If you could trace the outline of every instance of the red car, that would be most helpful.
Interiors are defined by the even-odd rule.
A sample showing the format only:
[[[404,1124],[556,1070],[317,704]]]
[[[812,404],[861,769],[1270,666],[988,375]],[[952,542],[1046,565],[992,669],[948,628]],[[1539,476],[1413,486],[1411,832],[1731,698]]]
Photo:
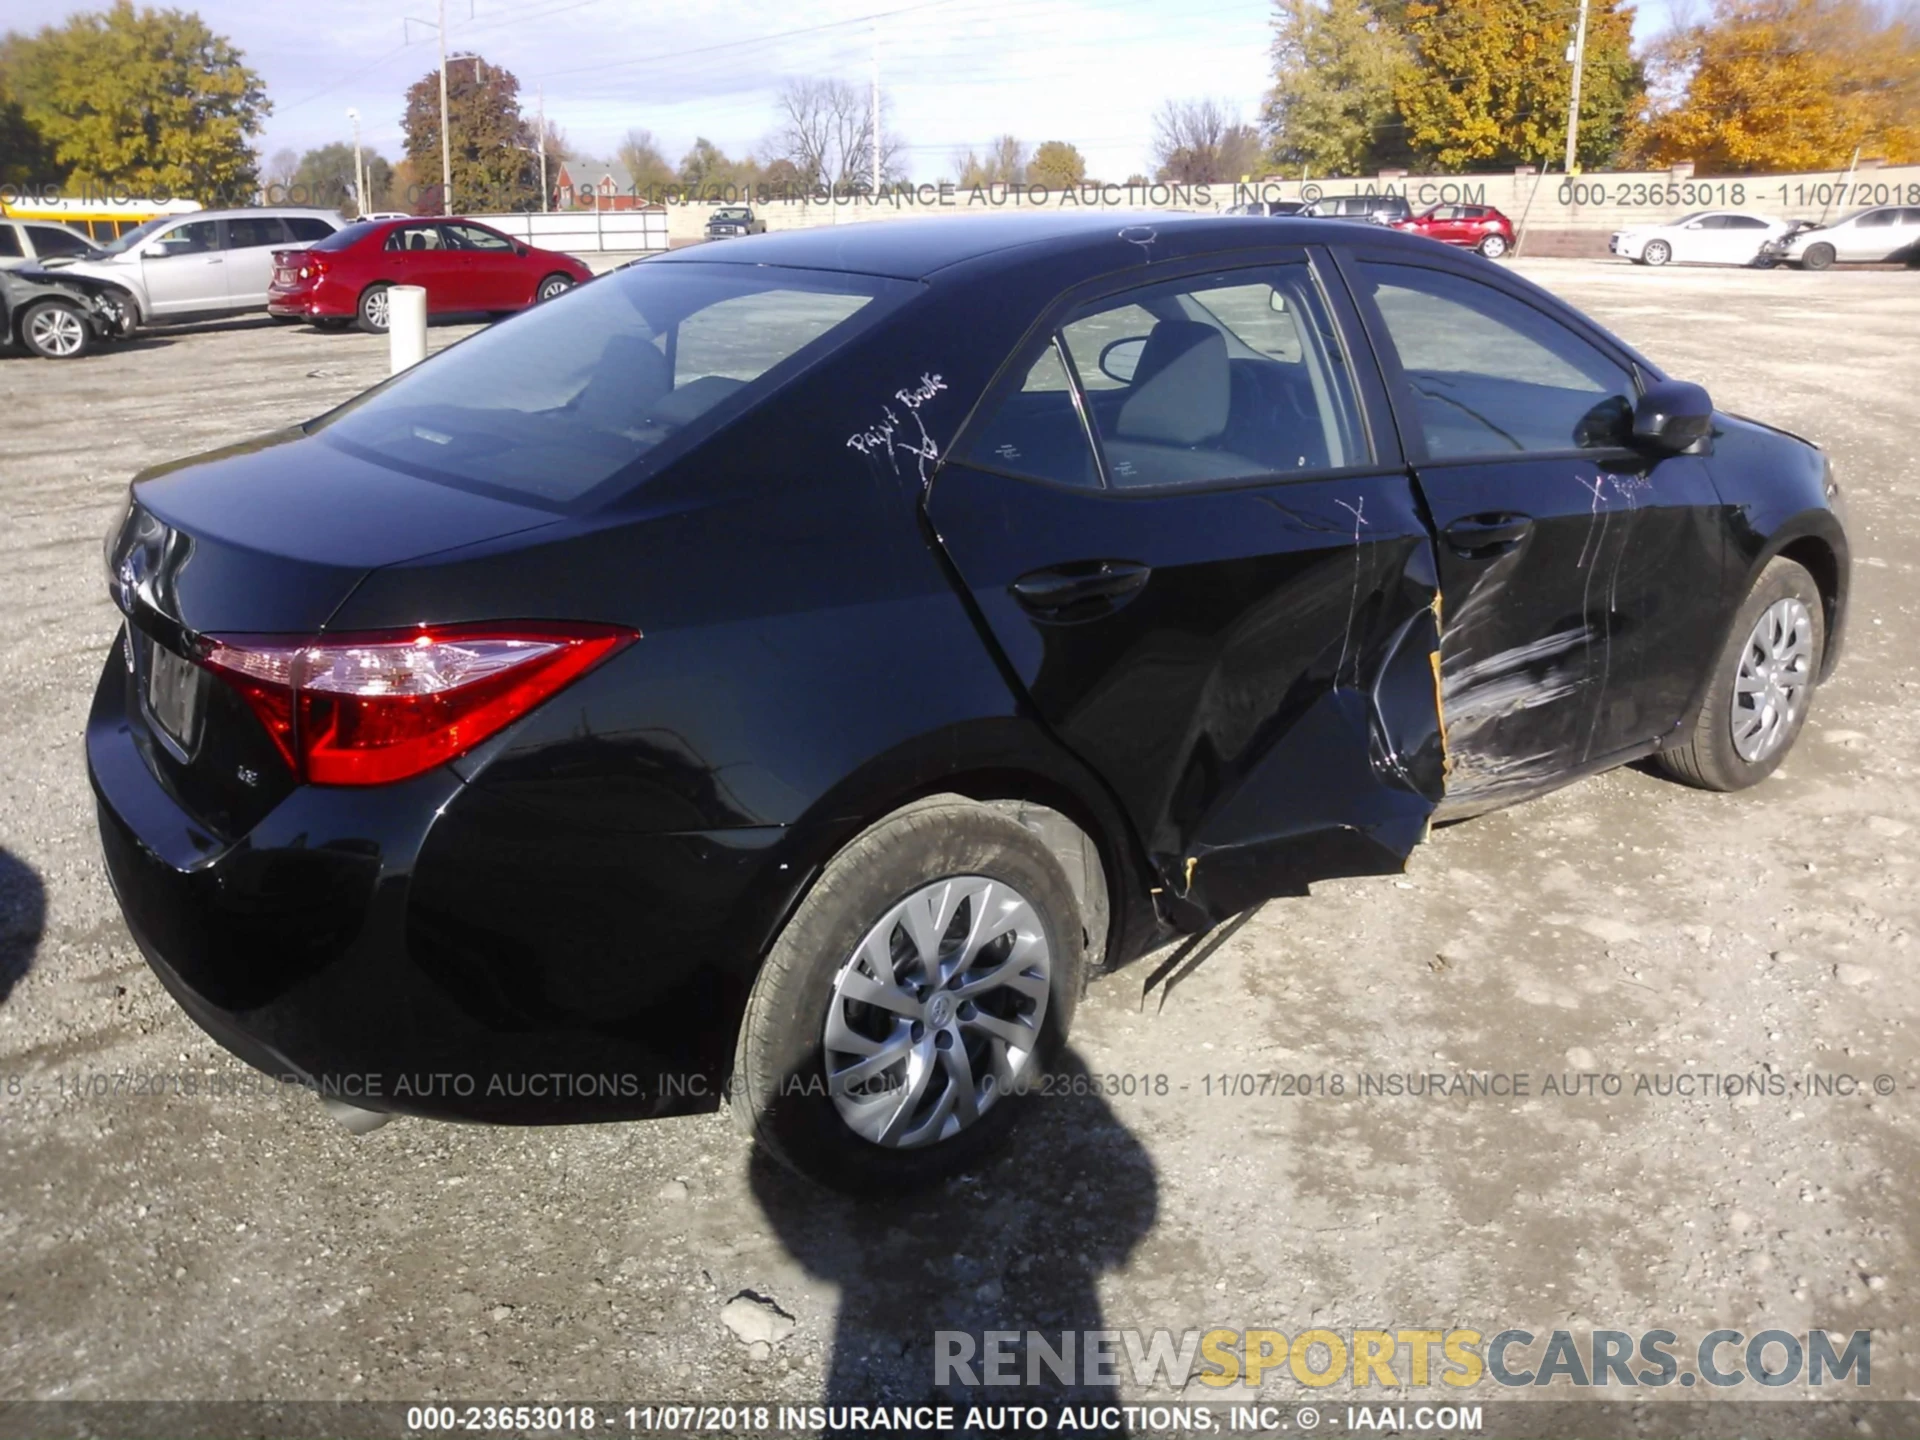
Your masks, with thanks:
[[[591,278],[591,270],[571,256],[532,247],[467,218],[413,218],[351,224],[309,248],[274,251],[274,275],[268,291],[268,311],[275,316],[306,319],[323,326],[356,321],[363,330],[383,334],[388,328],[388,288],[399,283],[426,288],[429,314],[518,311]]]
[[[1511,251],[1514,243],[1514,226],[1504,214],[1492,206],[1475,204],[1443,204],[1396,223],[1394,228],[1417,234],[1452,245],[1475,249],[1487,258],[1499,259]]]

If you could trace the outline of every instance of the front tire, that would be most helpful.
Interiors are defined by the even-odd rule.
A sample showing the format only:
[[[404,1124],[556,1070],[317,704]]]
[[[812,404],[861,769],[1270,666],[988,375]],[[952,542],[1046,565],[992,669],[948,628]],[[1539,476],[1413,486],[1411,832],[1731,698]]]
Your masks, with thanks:
[[[1758,784],[1778,768],[1801,731],[1815,690],[1824,651],[1824,606],[1810,572],[1791,560],[1776,557],[1764,568],[1736,618],[1700,711],[1684,731],[1686,742],[1658,752],[1660,764],[1669,775],[1693,786],[1716,791],[1736,791]]]
[[[1499,260],[1508,253],[1509,245],[1504,236],[1493,234],[1485,237],[1478,246],[1479,254],[1490,260]]]
[[[1026,1102],[1022,1090],[1050,1065],[1065,1040],[1084,976],[1086,938],[1069,883],[1058,862],[1031,831],[1003,812],[956,796],[937,796],[896,811],[855,838],[829,863],[770,951],[749,998],[736,1049],[730,1106],[740,1128],[790,1168],[828,1187],[858,1194],[896,1192],[930,1183],[980,1163],[1004,1137]]]
[[[20,339],[29,351],[43,359],[73,359],[84,355],[92,347],[93,333],[88,318],[79,307],[62,300],[43,300],[30,305],[22,314],[19,324]]]
[[[571,277],[564,274],[556,273],[543,278],[536,290],[535,303],[547,301],[573,288],[575,283]]]
[[[377,284],[369,287],[360,297],[356,313],[356,323],[360,329],[370,334],[383,335],[387,333],[390,325],[390,286],[386,284]]]
[[[1672,258],[1671,247],[1665,242],[1656,240],[1648,243],[1643,250],[1643,263],[1654,267],[1665,266]]]
[[[1836,257],[1834,245],[1822,242],[1809,246],[1803,255],[1801,263],[1805,269],[1816,271],[1824,271],[1834,264]]]

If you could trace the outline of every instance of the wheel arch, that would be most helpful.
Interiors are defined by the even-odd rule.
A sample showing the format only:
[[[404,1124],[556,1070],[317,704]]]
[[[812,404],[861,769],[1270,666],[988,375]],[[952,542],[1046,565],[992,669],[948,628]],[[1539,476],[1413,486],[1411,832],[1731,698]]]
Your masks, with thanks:
[[[950,727],[873,759],[822,797],[795,826],[787,863],[798,879],[771,914],[764,934],[758,936],[751,961],[755,972],[828,863],[853,839],[900,810],[935,796],[950,795],[1007,810],[1046,844],[1067,873],[1077,899],[1107,913],[1105,940],[1089,935],[1094,959],[1114,966],[1142,950],[1159,926],[1145,850],[1123,810],[1094,773],[1029,720],[1010,717]],[[1085,845],[1099,865],[1096,877],[1074,871],[1086,862]]]

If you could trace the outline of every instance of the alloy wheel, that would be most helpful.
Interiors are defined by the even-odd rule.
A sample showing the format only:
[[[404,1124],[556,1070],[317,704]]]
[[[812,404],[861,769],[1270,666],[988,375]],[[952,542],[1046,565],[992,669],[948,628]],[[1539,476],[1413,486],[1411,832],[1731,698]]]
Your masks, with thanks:
[[[1498,259],[1504,256],[1507,251],[1508,245],[1504,237],[1497,235],[1490,235],[1483,240],[1480,247],[1481,254],[1490,259]]]
[[[385,330],[389,328],[390,320],[390,300],[389,291],[384,287],[373,292],[365,301],[365,314],[368,323],[376,329]]]
[[[71,310],[61,305],[49,305],[36,310],[29,320],[28,331],[33,348],[42,355],[58,358],[67,358],[79,353],[85,345],[85,326],[80,317]]]
[[[571,282],[558,277],[547,280],[540,288],[538,299],[542,301],[551,299],[571,288]]]
[[[1786,741],[1803,706],[1812,680],[1813,648],[1813,620],[1806,603],[1790,595],[1769,606],[1759,618],[1745,643],[1735,681],[1730,720],[1735,751],[1750,765],[1765,760]]]
[[[909,1148],[947,1139],[970,1126],[1020,1082],[1040,1040],[1050,992],[1052,958],[1044,925],[1032,903],[1003,881],[972,875],[945,878],[922,886],[892,906],[867,933],[835,977],[822,1040],[827,1088],[843,1121],[860,1137],[886,1148]]]

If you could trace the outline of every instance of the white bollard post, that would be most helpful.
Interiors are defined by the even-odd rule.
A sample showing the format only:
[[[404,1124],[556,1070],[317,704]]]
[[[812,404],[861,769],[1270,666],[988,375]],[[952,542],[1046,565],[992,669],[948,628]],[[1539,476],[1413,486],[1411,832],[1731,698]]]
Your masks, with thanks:
[[[426,290],[420,286],[394,285],[387,289],[390,354],[390,374],[396,374],[418,363],[427,356],[427,321]]]

